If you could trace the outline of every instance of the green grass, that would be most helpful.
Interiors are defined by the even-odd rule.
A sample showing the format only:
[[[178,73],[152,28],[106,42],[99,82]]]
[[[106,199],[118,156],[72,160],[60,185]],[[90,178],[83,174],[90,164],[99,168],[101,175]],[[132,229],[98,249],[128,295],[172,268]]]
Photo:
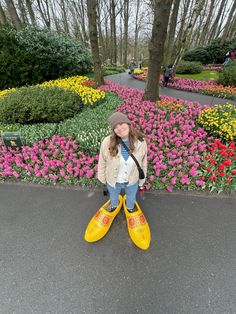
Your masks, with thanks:
[[[215,81],[217,80],[219,76],[217,71],[205,70],[200,73],[194,74],[176,74],[176,77],[183,78],[188,78],[192,79],[208,81],[208,80]]]

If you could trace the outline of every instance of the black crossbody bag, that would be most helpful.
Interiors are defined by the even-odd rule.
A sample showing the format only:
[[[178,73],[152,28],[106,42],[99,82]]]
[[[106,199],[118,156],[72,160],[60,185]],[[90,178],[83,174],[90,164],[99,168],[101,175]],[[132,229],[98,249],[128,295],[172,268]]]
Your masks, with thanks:
[[[139,164],[137,160],[132,153],[131,155],[130,152],[130,151],[126,144],[122,141],[121,143],[122,145],[129,154],[133,159],[138,169],[139,173],[139,179],[145,179],[145,175],[143,170]]]

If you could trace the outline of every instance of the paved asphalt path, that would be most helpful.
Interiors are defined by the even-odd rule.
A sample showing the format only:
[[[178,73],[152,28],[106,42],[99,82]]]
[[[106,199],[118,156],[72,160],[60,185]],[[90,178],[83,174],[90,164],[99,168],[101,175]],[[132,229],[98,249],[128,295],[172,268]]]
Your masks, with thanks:
[[[84,231],[89,220],[105,199],[100,190],[80,190],[19,184],[1,183],[0,191],[0,314],[44,314],[48,313],[73,314],[87,313],[130,314],[134,313],[151,314],[236,314],[236,196],[211,196],[200,193],[177,193],[153,192],[146,193],[146,200],[140,202],[151,228],[152,242],[148,251],[141,251],[133,245],[128,235],[123,211],[119,214],[107,236],[95,244],[86,243],[83,239]]]
[[[189,101],[196,101],[203,105],[206,104],[210,105],[219,104],[224,104],[228,102],[232,104],[236,105],[236,101],[219,98],[211,96],[208,96],[196,93],[182,91],[171,88],[164,88],[160,85],[160,93],[161,95],[165,95]],[[112,81],[121,85],[126,85],[124,86],[132,87],[143,90],[145,89],[145,82],[134,79],[129,76],[127,72],[126,73],[122,73],[109,76],[106,76],[105,79],[108,80]]]

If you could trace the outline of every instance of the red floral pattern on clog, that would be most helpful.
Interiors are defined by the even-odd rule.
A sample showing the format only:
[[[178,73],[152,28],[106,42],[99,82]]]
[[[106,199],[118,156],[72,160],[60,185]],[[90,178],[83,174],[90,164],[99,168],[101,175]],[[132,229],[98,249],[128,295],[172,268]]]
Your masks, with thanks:
[[[99,211],[96,212],[94,216],[94,219],[104,226],[108,226],[110,222],[112,217],[108,215],[107,215],[99,210]]]
[[[132,229],[142,225],[146,224],[146,220],[143,214],[140,214],[132,217],[128,217],[128,223],[130,228]]]

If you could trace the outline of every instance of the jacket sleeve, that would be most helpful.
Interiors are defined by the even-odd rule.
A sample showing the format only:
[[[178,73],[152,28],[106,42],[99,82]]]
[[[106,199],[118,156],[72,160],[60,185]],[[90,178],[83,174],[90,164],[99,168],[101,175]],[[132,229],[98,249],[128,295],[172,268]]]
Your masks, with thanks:
[[[97,174],[98,180],[104,184],[106,184],[106,165],[105,148],[105,141],[103,140],[102,144],[101,144],[99,156],[98,165],[98,172]]]
[[[145,176],[145,178],[144,179],[140,179],[139,182],[139,186],[142,186],[145,182],[147,174],[147,144],[145,140],[143,143],[144,149],[143,147],[144,151],[144,155],[142,161],[141,168],[143,169]]]

